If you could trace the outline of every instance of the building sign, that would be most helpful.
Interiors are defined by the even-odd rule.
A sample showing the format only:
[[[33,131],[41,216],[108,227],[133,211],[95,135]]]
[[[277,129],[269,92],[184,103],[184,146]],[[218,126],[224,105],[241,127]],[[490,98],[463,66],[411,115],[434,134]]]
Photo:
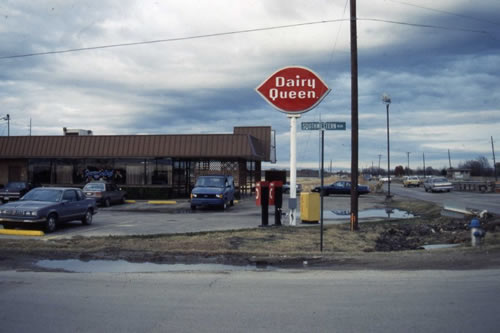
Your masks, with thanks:
[[[330,91],[327,85],[323,82],[319,76],[312,71],[304,67],[286,67],[279,70],[273,74],[260,85],[256,90],[267,102],[280,111],[290,114],[298,114],[306,112],[318,105],[321,101]]]

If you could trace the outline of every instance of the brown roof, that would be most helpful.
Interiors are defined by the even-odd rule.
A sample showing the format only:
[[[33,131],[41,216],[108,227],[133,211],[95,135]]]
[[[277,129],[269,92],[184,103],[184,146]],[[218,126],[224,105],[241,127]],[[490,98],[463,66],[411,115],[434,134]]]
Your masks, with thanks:
[[[137,158],[164,157],[194,159],[205,158],[235,159],[240,158],[265,161],[269,160],[269,150],[261,139],[241,130],[237,134],[235,129],[235,134],[177,135],[127,135],[105,136],[22,136],[0,137],[0,158],[127,158]],[[256,128],[252,128],[258,135],[262,136]],[[269,132],[270,137],[270,127],[265,127]]]

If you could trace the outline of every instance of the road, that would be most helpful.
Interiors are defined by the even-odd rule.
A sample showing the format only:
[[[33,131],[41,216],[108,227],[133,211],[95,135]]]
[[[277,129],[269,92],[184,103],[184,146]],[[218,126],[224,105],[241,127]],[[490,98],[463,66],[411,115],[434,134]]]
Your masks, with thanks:
[[[147,273],[102,273],[22,272],[0,271],[0,318],[3,332],[259,332],[492,332],[498,330],[498,300],[500,296],[500,270],[453,271],[263,271]]]
[[[425,192],[422,186],[418,187],[405,188],[401,184],[395,183],[391,183],[391,193],[397,196],[412,198],[427,201],[433,202],[442,206],[446,205],[457,208],[470,208],[480,210],[487,210],[492,213],[499,214],[500,216],[500,194],[496,193],[461,192],[457,191],[438,193]],[[387,192],[387,183],[384,188]]]

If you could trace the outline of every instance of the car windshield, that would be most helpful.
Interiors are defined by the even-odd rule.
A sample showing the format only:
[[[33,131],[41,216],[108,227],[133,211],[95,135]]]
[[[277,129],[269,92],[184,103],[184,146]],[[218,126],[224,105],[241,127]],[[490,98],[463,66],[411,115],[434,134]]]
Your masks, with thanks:
[[[60,201],[63,192],[62,190],[52,189],[36,189],[27,193],[21,200],[26,201],[41,201],[56,202]]]
[[[447,182],[449,181],[445,178],[437,178],[433,180],[435,181],[434,182],[440,183],[443,182]]]
[[[86,191],[104,191],[105,189],[105,184],[101,183],[90,183],[86,185],[85,186],[83,190]]]
[[[25,188],[26,186],[27,185],[23,182],[9,182],[5,187],[6,189],[13,190],[21,190]]]
[[[203,177],[198,179],[195,185],[197,187],[224,187],[225,183],[224,184],[224,179],[219,177]]]

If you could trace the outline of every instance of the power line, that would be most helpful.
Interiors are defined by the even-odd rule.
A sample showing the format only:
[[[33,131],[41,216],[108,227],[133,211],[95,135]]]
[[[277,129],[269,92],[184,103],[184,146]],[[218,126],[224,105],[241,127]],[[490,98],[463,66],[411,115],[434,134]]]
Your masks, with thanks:
[[[4,56],[0,57],[0,60],[58,54],[77,52],[93,50],[132,46],[162,43],[218,37],[256,32],[293,28],[297,27],[331,23],[336,23],[346,21],[350,21],[350,18],[346,19],[342,18],[343,19],[337,19],[309,22],[285,25],[234,31],[182,37],[169,38],[156,40],[136,42],[112,44],[90,47],[79,48],[23,54]],[[423,24],[419,24],[380,19],[372,18],[357,18],[356,21],[367,21],[409,26],[424,28],[443,30],[477,33],[490,35],[492,37],[491,33],[485,30],[479,30]]]
[[[423,9],[440,13],[442,13],[454,16],[468,19],[478,21],[483,23],[485,22],[490,23],[496,25],[500,25],[500,23],[484,19],[477,18],[472,16],[460,14],[443,10],[423,6],[401,1],[393,0],[389,0],[389,1],[403,5],[409,6],[417,8]]]

